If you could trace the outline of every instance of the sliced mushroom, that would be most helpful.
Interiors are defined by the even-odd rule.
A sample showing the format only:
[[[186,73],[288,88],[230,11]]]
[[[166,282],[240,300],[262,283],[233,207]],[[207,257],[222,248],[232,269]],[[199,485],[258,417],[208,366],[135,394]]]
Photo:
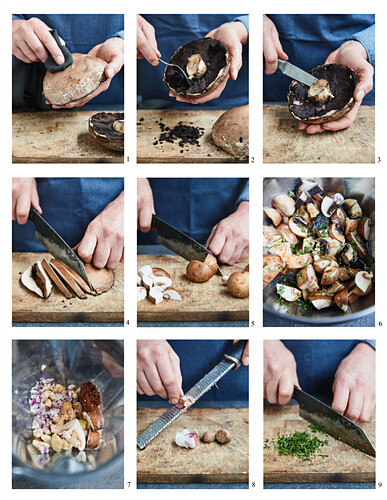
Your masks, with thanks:
[[[138,274],[137,276],[137,286],[142,286],[142,280],[140,276]]]
[[[329,258],[325,258],[318,255],[314,255],[314,261],[313,265],[315,270],[316,271],[321,274],[328,268],[332,265],[333,260]]]
[[[164,290],[168,289],[172,284],[172,280],[169,278],[165,276],[155,276],[153,279],[153,286],[158,286],[162,288]]]
[[[163,291],[163,298],[167,300],[172,300],[181,301],[182,299],[180,293],[175,289],[170,287]]]
[[[282,261],[280,257],[281,256],[265,254],[267,255],[263,255],[263,278],[264,282],[268,283],[272,281],[278,274],[282,269]]]
[[[322,294],[309,294],[308,299],[317,310],[320,310],[329,307],[333,304],[333,300],[331,296]]]
[[[338,279],[340,275],[340,271],[339,266],[337,262],[332,261],[331,264],[324,272],[321,279],[321,285],[326,286],[326,285],[330,285],[338,280]]]
[[[272,202],[272,206],[279,211],[282,215],[286,216],[290,216],[294,213],[295,209],[295,202],[293,198],[292,198],[287,194],[280,194],[273,198]]]
[[[58,288],[64,296],[68,299],[74,298],[74,294],[70,292],[62,282],[55,272],[53,270],[49,264],[44,258],[42,261],[42,266],[51,280]]]
[[[145,274],[142,278],[142,285],[148,290],[150,290],[154,285],[152,274]]]
[[[152,269],[151,266],[147,265],[145,265],[141,267],[138,272],[138,275],[142,278],[146,275],[148,275],[152,273]]]
[[[331,222],[337,224],[340,228],[344,229],[346,220],[346,215],[343,209],[339,207],[335,209],[331,216]]]
[[[282,242],[282,236],[280,232],[276,229],[270,226],[264,225],[263,227],[264,245],[271,246],[276,240],[278,244],[278,241]]]
[[[332,197],[335,202],[337,205],[341,205],[342,204],[344,200],[344,196],[340,193],[335,193]]]
[[[311,189],[308,190],[310,197],[311,195],[318,204],[320,206],[322,201],[324,197],[324,191],[318,184]]]
[[[292,253],[292,252],[290,243],[286,242],[285,242],[275,245],[274,245],[269,248],[269,252],[274,255],[277,255],[281,257],[282,261],[285,261],[286,257],[293,254]]]
[[[274,208],[267,208],[265,209],[264,210],[265,214],[269,217],[275,226],[279,226],[281,224],[282,220],[282,216],[280,212]]]
[[[137,287],[137,302],[139,302],[143,300],[147,297],[147,289],[144,287],[141,286]]]
[[[311,217],[312,218],[316,218],[320,211],[318,206],[315,200],[311,197],[309,197],[305,202],[305,206]]]
[[[346,243],[341,250],[337,254],[337,258],[344,263],[348,263],[352,261],[355,257],[355,252],[353,246],[348,243]]]
[[[308,191],[312,189],[316,186],[317,186],[317,182],[313,179],[300,178],[294,189],[294,191],[297,197],[299,197],[304,191]]]
[[[303,203],[296,211],[296,215],[301,216],[305,221],[309,222],[311,218],[310,219],[310,215],[306,208],[304,204]]]
[[[311,254],[296,255],[292,254],[294,255],[286,256],[286,266],[290,268],[291,269],[297,269],[305,267],[310,264],[313,263],[313,258]]]
[[[340,251],[341,247],[340,243],[337,240],[330,237],[326,237],[324,238],[320,238],[317,240],[317,244],[316,248],[318,248],[320,254],[325,256],[330,257],[334,256],[336,253]]]
[[[39,287],[37,282],[34,278],[33,271],[34,266],[37,264],[33,264],[33,265],[27,268],[24,272],[21,277],[21,283],[28,289],[42,298],[47,298],[45,297],[44,296],[44,286],[40,279],[39,283]]]
[[[372,288],[372,283],[373,273],[369,273],[365,271],[360,271],[356,274],[355,281],[356,287],[353,291],[354,294],[357,295],[361,296],[366,295],[370,293]]]
[[[298,236],[302,238],[303,238],[307,237],[309,232],[308,227],[308,222],[303,218],[299,216],[293,216],[289,221],[289,226],[292,232]]]
[[[162,276],[169,278],[171,278],[170,274],[168,272],[161,268],[154,267],[153,269],[152,267],[152,272],[153,276],[159,277]]]
[[[335,294],[339,292],[345,288],[345,286],[337,280],[337,281],[334,282],[326,291],[327,294]]]
[[[288,242],[293,245],[297,244],[298,243],[298,239],[296,235],[291,231],[290,227],[286,224],[282,223],[277,227],[277,231],[281,234],[283,241]]]
[[[358,233],[354,232],[350,232],[347,236],[347,240],[362,257],[366,257],[367,253],[366,243],[365,241]]]
[[[312,237],[307,237],[303,239],[302,249],[303,253],[308,253],[312,252],[315,246],[316,242],[316,240]]]
[[[339,241],[340,243],[344,243],[345,241],[345,236],[341,228],[336,224],[334,223],[329,226],[328,231],[330,237],[335,239]]]
[[[301,295],[301,291],[296,288],[292,287],[282,284],[277,283],[276,285],[277,293],[288,302],[292,302],[298,299]]]
[[[156,287],[153,287],[149,290],[148,297],[151,302],[156,305],[163,301],[163,297],[164,289],[163,291],[162,287],[154,286]]]
[[[357,229],[358,233],[367,241],[369,240],[370,231],[372,223],[371,219],[367,217],[364,217],[359,224],[358,228]]]
[[[297,283],[300,289],[302,290],[306,289],[311,292],[315,291],[319,288],[317,278],[312,264],[310,264],[305,268],[301,269],[297,274]]]
[[[359,223],[359,221],[355,219],[346,219],[345,224],[345,235],[348,235],[349,233],[357,231]]]
[[[52,259],[49,263],[53,269],[63,281],[70,289],[74,291],[77,296],[82,299],[87,299],[86,295],[76,282],[71,273],[69,273],[60,260],[56,259]]]
[[[306,191],[303,191],[299,196],[297,199],[295,206],[295,209],[298,210],[303,206],[304,206],[306,200],[308,199],[308,195]]]
[[[355,199],[346,199],[342,202],[341,207],[344,209],[348,216],[353,217],[361,217],[362,215],[362,210],[357,200]]]
[[[330,217],[337,208],[337,206],[334,200],[328,196],[325,196],[322,201],[321,206],[321,210],[324,216],[329,217]]]

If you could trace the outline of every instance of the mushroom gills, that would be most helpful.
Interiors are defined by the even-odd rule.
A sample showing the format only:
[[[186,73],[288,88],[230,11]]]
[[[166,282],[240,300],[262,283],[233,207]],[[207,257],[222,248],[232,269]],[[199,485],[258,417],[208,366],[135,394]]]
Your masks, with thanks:
[[[325,79],[319,79],[309,87],[308,92],[308,96],[312,101],[317,102],[326,102],[329,97],[334,98],[334,95],[330,92],[329,82]]]

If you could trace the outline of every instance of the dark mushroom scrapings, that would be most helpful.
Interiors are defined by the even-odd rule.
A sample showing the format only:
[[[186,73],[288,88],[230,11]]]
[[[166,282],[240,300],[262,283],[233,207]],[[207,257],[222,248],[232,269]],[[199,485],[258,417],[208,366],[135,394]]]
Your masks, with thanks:
[[[199,38],[186,43],[175,52],[169,61],[170,64],[176,64],[185,71],[188,76],[188,81],[178,68],[169,66],[166,67],[163,80],[168,88],[178,95],[195,98],[209,93],[216,89],[224,80],[228,75],[230,64],[230,57],[227,48],[218,40],[210,38]]]
[[[89,118],[89,131],[98,144],[104,148],[111,150],[122,152],[124,151],[124,113],[122,112],[109,113],[103,112],[99,112]]]
[[[355,103],[353,95],[356,86],[358,82],[358,76],[351,68],[338,64],[329,64],[316,67],[309,72],[319,80],[310,87],[297,81],[292,81],[289,87],[287,97],[289,106],[289,110],[293,117],[306,123],[313,123],[317,124],[336,120],[347,114],[353,107]]]
[[[344,312],[350,312],[351,305],[361,297],[369,294],[373,287],[374,273],[373,275],[374,259],[370,253],[369,240],[372,227],[372,220],[364,214],[358,201],[354,198],[345,198],[344,193],[328,192],[312,180],[302,180],[286,194],[279,194],[272,199],[272,207],[265,209],[265,213],[271,224],[263,225],[264,239],[263,274],[265,294],[271,297],[276,294],[281,305],[297,302],[304,309],[313,308],[319,310],[331,307],[339,307]]]

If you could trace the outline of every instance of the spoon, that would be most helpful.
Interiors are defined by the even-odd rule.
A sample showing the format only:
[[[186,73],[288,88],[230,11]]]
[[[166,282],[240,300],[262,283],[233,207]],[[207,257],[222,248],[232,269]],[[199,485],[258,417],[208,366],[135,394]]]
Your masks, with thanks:
[[[175,67],[180,70],[189,85],[191,84],[191,82],[189,78],[183,69],[179,66],[175,64],[168,63],[159,58],[158,60],[162,63],[167,66]]]

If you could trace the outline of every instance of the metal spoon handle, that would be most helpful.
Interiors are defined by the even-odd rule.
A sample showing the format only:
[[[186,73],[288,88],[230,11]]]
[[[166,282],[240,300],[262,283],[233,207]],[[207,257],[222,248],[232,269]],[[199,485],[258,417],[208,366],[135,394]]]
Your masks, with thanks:
[[[188,83],[190,83],[190,81],[187,75],[183,69],[179,66],[175,64],[168,63],[159,58],[158,60],[162,63],[166,65],[167,66],[175,67],[179,69],[184,76]]]

